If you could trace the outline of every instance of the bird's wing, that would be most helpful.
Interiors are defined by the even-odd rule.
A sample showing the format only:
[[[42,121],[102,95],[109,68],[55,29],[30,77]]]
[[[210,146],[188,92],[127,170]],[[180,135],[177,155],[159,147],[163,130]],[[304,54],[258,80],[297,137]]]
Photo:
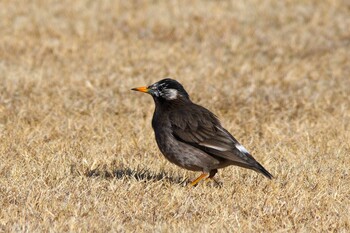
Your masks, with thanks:
[[[181,141],[182,141],[202,150],[213,156],[223,158],[248,167],[256,162],[254,158],[249,153],[229,132],[222,127],[217,117],[208,110],[198,105],[194,108],[174,111],[170,116],[170,119],[174,137]]]

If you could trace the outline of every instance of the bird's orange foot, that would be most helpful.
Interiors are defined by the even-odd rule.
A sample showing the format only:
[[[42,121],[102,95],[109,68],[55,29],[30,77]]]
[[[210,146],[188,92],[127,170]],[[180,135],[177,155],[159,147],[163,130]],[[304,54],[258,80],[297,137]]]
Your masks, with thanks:
[[[208,175],[210,175],[206,173],[202,173],[199,177],[192,182],[191,183],[190,185],[192,186],[196,186],[202,179],[207,178],[208,180]]]

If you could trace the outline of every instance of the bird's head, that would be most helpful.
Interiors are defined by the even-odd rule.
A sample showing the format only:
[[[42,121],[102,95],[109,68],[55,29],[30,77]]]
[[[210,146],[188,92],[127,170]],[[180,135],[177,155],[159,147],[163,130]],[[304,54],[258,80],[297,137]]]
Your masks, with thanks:
[[[181,84],[175,80],[168,78],[161,80],[147,87],[140,87],[134,88],[131,90],[138,91],[150,94],[155,100],[156,101],[160,101],[185,100],[189,100],[189,96],[188,94]]]

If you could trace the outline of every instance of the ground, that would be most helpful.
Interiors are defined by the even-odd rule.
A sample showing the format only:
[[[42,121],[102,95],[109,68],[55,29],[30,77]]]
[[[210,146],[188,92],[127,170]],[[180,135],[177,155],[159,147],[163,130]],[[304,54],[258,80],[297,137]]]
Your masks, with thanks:
[[[82,1],[39,1],[2,0],[0,7],[0,231],[11,232],[270,232],[350,232],[350,155],[350,2],[345,0],[313,1],[250,0],[246,1]],[[160,153],[156,145],[151,125],[154,104],[151,96],[130,91],[134,87],[153,83],[165,77],[171,77],[181,82],[189,93],[193,101],[213,111],[225,126],[275,178],[271,181],[253,171],[231,166],[219,171],[216,178],[221,185],[203,182],[193,189],[185,185],[199,173],[184,170],[169,163]]]

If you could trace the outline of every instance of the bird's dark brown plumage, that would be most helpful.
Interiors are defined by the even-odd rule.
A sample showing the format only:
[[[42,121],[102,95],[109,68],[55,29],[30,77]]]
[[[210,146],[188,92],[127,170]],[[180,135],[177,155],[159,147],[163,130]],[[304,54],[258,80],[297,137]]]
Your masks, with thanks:
[[[181,84],[172,79],[164,79],[148,87],[134,88],[133,90],[139,91],[151,94],[154,100],[156,105],[152,123],[157,143],[160,150],[169,161],[183,168],[195,171],[201,171],[211,178],[215,175],[218,169],[231,165],[235,165],[254,170],[261,173],[268,178],[272,178],[271,174],[251,156],[249,152],[223,127],[215,115],[205,108],[193,103],[189,98],[189,96]],[[202,175],[191,184],[195,185],[205,176]]]

